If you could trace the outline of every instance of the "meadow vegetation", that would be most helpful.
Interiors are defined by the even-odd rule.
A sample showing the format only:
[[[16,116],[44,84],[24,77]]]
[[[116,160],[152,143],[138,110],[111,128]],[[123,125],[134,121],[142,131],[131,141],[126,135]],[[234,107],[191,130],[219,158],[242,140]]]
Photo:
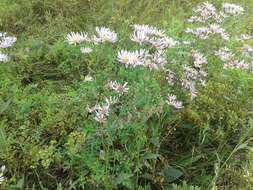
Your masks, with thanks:
[[[253,0],[242,0],[237,2],[216,0],[206,3],[196,0],[16,0],[0,0],[0,160],[0,189],[7,190],[25,189],[32,190],[174,190],[253,190],[253,32]]]

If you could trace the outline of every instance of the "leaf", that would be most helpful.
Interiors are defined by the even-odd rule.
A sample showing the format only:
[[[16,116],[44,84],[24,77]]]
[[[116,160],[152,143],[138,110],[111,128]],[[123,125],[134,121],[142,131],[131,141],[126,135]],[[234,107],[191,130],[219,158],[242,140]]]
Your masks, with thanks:
[[[181,171],[170,166],[168,166],[168,167],[164,169],[164,173],[165,181],[166,183],[170,183],[174,181],[183,175],[183,173]]]
[[[0,115],[5,111],[7,110],[11,102],[11,100],[8,100],[8,101],[1,104],[0,111]]]
[[[16,185],[16,187],[22,189],[24,185],[24,176],[20,179],[19,179]]]
[[[160,157],[160,154],[152,153],[145,153],[143,157],[143,159],[147,159],[145,160],[150,159],[155,159]]]

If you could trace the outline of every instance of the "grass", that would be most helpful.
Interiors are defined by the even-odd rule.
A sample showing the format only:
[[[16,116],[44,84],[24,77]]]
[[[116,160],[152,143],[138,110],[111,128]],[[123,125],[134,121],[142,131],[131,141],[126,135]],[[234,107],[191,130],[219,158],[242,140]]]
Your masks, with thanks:
[[[242,70],[226,70],[221,67],[221,63],[210,53],[212,48],[223,45],[225,43],[216,39],[208,43],[201,41],[196,47],[209,55],[208,76],[207,85],[199,89],[197,98],[191,101],[188,95],[177,86],[175,88],[169,87],[164,77],[165,71],[154,72],[145,68],[127,69],[116,61],[116,52],[122,49],[134,50],[140,47],[134,43],[129,41],[130,25],[136,23],[153,25],[166,30],[166,34],[178,40],[192,40],[192,37],[184,33],[185,28],[189,26],[185,21],[192,13],[192,8],[202,1],[136,0],[105,0],[1,0],[0,5],[0,29],[18,37],[18,42],[9,50],[12,61],[0,64],[0,166],[5,165],[7,169],[4,174],[6,179],[0,189],[50,189],[60,189],[153,190],[203,190],[207,189],[214,190],[250,190],[253,186],[252,136],[253,132],[252,113],[253,103],[253,78],[251,74]],[[96,26],[108,26],[117,32],[120,40],[117,44],[102,44],[98,46],[90,45],[94,49],[91,54],[82,55],[78,46],[69,46],[64,39],[70,31],[86,31],[92,34]],[[117,95],[106,87],[109,80],[116,80],[121,83],[127,81],[129,88],[127,95],[119,96],[119,102],[114,105],[106,124],[100,124],[94,121],[92,114],[88,113],[87,107],[103,102],[106,97]],[[231,34],[252,33],[253,1],[244,0],[239,3],[245,8],[247,13],[239,19],[233,19],[225,24]],[[170,49],[168,53],[169,63],[178,62],[170,67],[179,73],[181,66],[190,62],[187,56],[187,48]],[[166,94],[174,92],[184,103],[184,109],[177,110],[167,106],[165,100]],[[92,75],[94,82],[84,82],[86,75]],[[232,40],[227,45],[232,48],[238,44]],[[223,2],[218,0],[211,2],[219,6]]]

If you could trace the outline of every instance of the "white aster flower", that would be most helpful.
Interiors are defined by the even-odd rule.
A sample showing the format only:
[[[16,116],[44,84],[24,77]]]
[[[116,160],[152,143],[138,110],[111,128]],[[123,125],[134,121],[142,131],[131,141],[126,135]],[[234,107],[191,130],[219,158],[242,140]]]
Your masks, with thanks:
[[[121,84],[116,81],[110,81],[108,84],[109,88],[113,89],[114,90],[118,93],[120,94],[127,93],[129,89],[127,86],[128,83],[126,82],[123,84]]]
[[[5,62],[9,61],[9,59],[8,55],[4,54],[5,53],[0,52],[0,62]]]
[[[109,115],[111,106],[119,101],[118,100],[117,98],[108,97],[110,98],[105,98],[105,103],[101,105],[100,104],[96,104],[96,105],[90,108],[91,107],[87,107],[87,111],[90,113],[95,113],[94,119],[98,122],[100,123],[104,123],[106,122]]]
[[[234,60],[227,62],[224,64],[224,68],[233,69],[239,69],[248,70],[250,65],[248,65],[250,64],[244,61],[246,60]]]
[[[84,79],[84,82],[92,82],[94,80],[92,76],[88,75],[86,75]]]
[[[193,29],[187,28],[185,32],[188,33],[190,33],[200,38],[201,39],[208,39],[210,34],[211,34],[211,32],[209,28],[207,27],[200,27]]]
[[[168,48],[176,47],[174,46],[178,45],[178,41],[177,41],[172,38],[167,37],[163,37],[161,38],[152,38],[150,41],[151,44],[157,49],[164,49],[170,47]]]
[[[194,66],[198,68],[203,67],[201,66],[208,63],[206,57],[202,54],[199,52],[195,50],[191,50],[193,51],[191,53],[194,60]]]
[[[88,54],[92,52],[93,50],[91,48],[87,47],[83,47],[81,48],[80,49],[81,53],[86,54]]]
[[[215,55],[219,57],[222,61],[226,61],[231,60],[234,56],[234,55],[229,48],[225,47],[224,47],[222,48],[221,48],[217,51],[215,51]]]
[[[242,54],[247,57],[251,57],[253,53],[253,47],[247,44],[244,44],[243,48],[242,46]]]
[[[140,44],[147,43],[150,41],[150,37],[145,31],[139,30],[137,30],[133,32],[130,36],[130,38],[131,40]]]
[[[165,51],[161,50],[157,50],[159,51],[154,51],[156,52],[152,55],[152,59],[151,62],[154,63],[156,68],[159,69],[159,68],[161,69],[165,68],[164,67],[167,63],[167,59]]]
[[[175,107],[177,109],[183,108],[182,102],[177,100],[177,97],[174,95],[168,94],[168,96],[167,101],[166,101],[168,105]]]
[[[218,13],[217,15],[216,9],[214,5],[209,3],[210,2],[203,2],[194,9],[192,10],[194,11],[196,15],[193,16],[188,19],[188,22],[192,23],[195,22],[199,22],[204,23],[208,21],[209,19],[213,19],[214,21],[218,23],[222,22],[222,18]]]
[[[95,43],[99,43],[108,42],[113,43],[117,42],[118,38],[117,39],[117,35],[113,30],[112,32],[109,28],[103,27],[96,27],[95,29],[97,33],[97,35],[94,35],[93,38],[93,42]]]
[[[3,166],[5,165],[1,166],[0,173],[0,185],[4,182],[5,178],[3,174],[5,170],[5,166]]]
[[[17,40],[17,39],[18,38],[9,36],[7,37],[2,37],[2,39],[0,39],[0,48],[7,48],[12,46]]]
[[[222,6],[222,13],[220,13],[226,17],[229,16],[238,16],[244,14],[244,10],[245,12],[244,8],[239,5],[235,4],[227,3],[223,3]]]
[[[126,67],[135,67],[141,65],[143,65],[145,63],[145,59],[147,55],[147,54],[146,50],[141,49],[138,51],[139,50],[133,51],[131,52],[126,50],[122,50],[118,52],[118,61],[121,63],[125,64]]]
[[[164,30],[160,30],[155,27],[147,25],[143,25],[135,24],[131,26],[133,27],[132,28],[136,31],[141,31],[141,32],[146,34],[148,36],[154,36],[163,37],[165,36],[165,32]]]
[[[211,24],[209,27],[211,32],[214,34],[218,34],[225,40],[229,40],[229,34],[225,32],[225,29],[221,28],[221,26],[217,24]]]
[[[166,78],[166,79],[170,85],[174,85],[176,80],[176,78],[175,73],[169,70],[166,72],[168,72]]]
[[[83,32],[71,32],[67,35],[66,40],[69,44],[75,44],[73,45],[81,44],[81,43],[90,41],[87,34]]]
[[[248,34],[242,34],[238,37],[237,38],[238,41],[243,41],[252,39],[252,36]]]

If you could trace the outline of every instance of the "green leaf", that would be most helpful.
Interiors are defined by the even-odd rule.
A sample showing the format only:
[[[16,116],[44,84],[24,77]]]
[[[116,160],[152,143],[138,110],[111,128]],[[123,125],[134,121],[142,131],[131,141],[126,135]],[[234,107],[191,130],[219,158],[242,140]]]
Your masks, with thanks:
[[[160,154],[152,153],[145,153],[143,157],[143,159],[147,159],[145,160],[150,159],[155,159],[160,157]]]
[[[166,168],[165,167],[164,172],[165,182],[168,183],[170,183],[174,181],[183,175],[183,173],[181,171],[170,166]]]

